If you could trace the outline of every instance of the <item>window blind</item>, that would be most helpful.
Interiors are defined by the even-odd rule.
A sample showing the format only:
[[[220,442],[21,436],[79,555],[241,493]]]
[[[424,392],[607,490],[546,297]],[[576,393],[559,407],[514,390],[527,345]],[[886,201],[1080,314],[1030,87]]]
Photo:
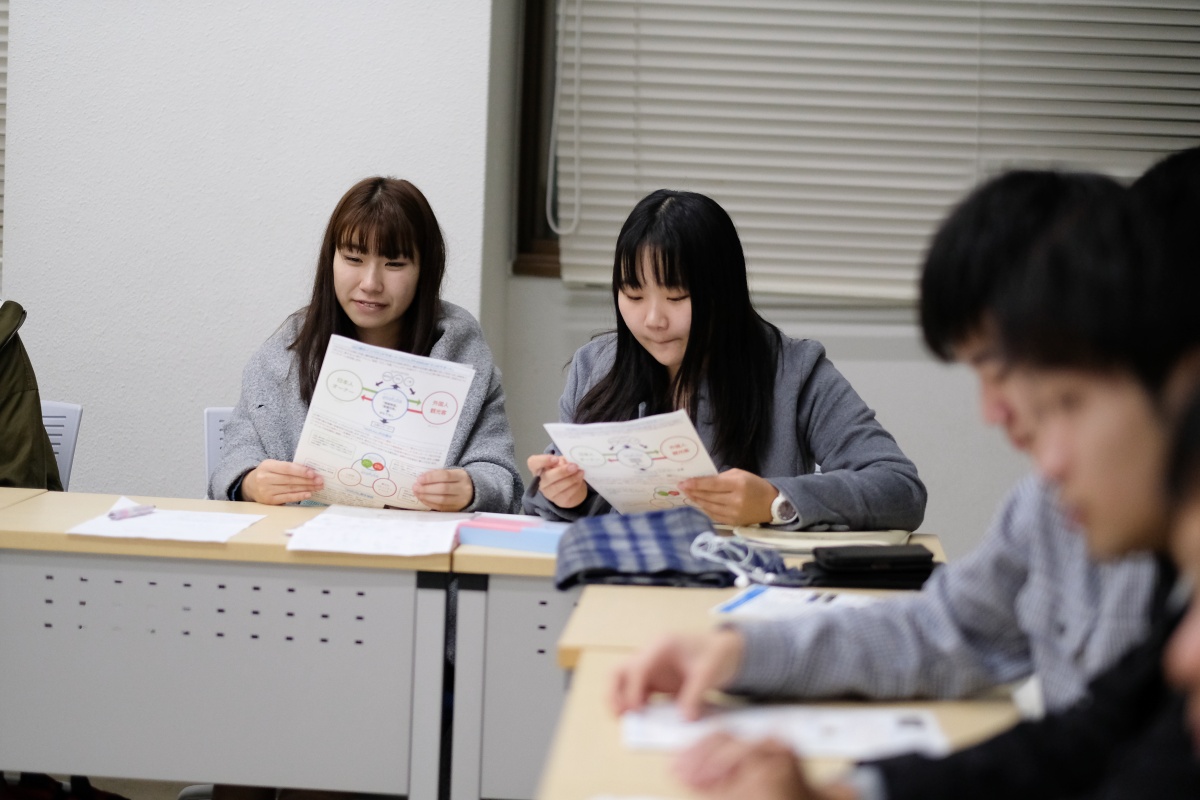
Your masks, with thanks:
[[[918,267],[931,232],[953,203],[982,178],[1010,166],[1060,166],[1132,177],[1166,152],[1200,143],[1200,11],[1194,3],[841,0],[742,0],[559,0],[555,164],[563,280],[572,285],[608,285],[618,229],[636,201],[654,189],[666,187],[708,193],[731,213],[744,243],[753,292],[820,302],[905,305],[915,300]]]

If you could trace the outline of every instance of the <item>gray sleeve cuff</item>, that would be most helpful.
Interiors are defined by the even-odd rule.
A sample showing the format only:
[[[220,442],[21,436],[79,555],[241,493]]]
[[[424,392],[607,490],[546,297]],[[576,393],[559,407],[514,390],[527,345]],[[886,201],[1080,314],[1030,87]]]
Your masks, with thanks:
[[[772,622],[731,622],[721,626],[738,631],[743,637],[744,645],[740,668],[727,688],[730,692],[754,695],[787,693],[785,688],[805,666],[793,657],[792,649],[789,645],[794,635],[790,630],[795,623],[770,621]]]
[[[856,793],[859,800],[887,800],[887,790],[881,771],[875,767],[865,766],[857,766],[839,780],[839,782],[853,789]]]

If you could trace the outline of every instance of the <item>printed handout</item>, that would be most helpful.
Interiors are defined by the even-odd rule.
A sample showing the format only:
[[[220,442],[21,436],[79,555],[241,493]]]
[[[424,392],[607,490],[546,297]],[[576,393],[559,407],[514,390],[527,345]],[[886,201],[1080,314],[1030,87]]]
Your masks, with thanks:
[[[356,507],[332,506],[291,531],[287,549],[295,551],[339,552],[372,555],[418,556],[450,553],[456,544],[458,524],[473,517],[470,513],[451,514]]]
[[[768,586],[759,584],[745,589],[734,597],[715,606],[711,612],[718,614],[757,619],[793,619],[802,614],[819,613],[830,609],[859,608],[877,602],[878,598],[860,594],[817,589]]]
[[[685,748],[716,731],[726,731],[745,739],[759,739],[773,736],[787,743],[797,752],[808,756],[865,760],[916,751],[930,756],[944,755],[950,747],[934,714],[930,710],[910,708],[846,708],[791,705],[754,706],[731,709],[714,709],[695,722],[684,721],[676,705],[666,702],[656,702],[637,712],[628,712],[621,718],[624,743],[632,749],[676,750]]]
[[[583,468],[585,480],[619,512],[625,514],[671,508],[688,504],[677,484],[688,478],[717,475],[717,470],[686,413],[679,411],[623,422],[581,424],[549,423],[544,426],[558,449],[567,459]]]
[[[428,510],[412,492],[412,484],[421,473],[444,466],[464,401],[476,371],[471,367],[377,347],[336,335],[331,338],[293,461],[315,469],[324,479],[324,488],[313,495],[312,500],[329,504]]]

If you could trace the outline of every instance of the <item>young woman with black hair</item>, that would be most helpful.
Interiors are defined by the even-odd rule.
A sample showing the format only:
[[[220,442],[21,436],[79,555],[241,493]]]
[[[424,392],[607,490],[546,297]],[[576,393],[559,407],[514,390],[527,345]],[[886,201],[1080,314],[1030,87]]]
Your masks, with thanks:
[[[786,528],[915,529],[923,519],[927,493],[912,464],[814,340],[789,339],[760,316],[751,303],[742,246],[731,218],[714,200],[696,193],[658,190],[637,203],[619,234],[614,262],[613,295],[617,313],[616,331],[593,340],[575,354],[560,405],[561,421],[577,423],[620,421],[684,408],[721,471],[718,477],[687,479],[679,486],[692,503],[719,523],[742,525],[761,523]],[[570,520],[611,510],[585,483],[581,469],[550,449],[527,460],[537,480],[524,497],[524,510],[550,518]]]
[[[431,509],[443,511],[477,510],[501,512],[516,511],[522,489],[499,374],[478,322],[464,309],[439,299],[445,264],[445,246],[439,226],[426,197],[409,181],[374,176],[357,183],[338,201],[322,242],[310,305],[292,314],[252,357],[244,372],[242,395],[224,430],[224,447],[219,465],[210,478],[209,497],[275,504],[303,501],[324,484],[313,469],[292,462],[331,334],[337,334],[370,344],[475,367],[475,377],[462,407],[445,468],[419,476],[412,491]]]

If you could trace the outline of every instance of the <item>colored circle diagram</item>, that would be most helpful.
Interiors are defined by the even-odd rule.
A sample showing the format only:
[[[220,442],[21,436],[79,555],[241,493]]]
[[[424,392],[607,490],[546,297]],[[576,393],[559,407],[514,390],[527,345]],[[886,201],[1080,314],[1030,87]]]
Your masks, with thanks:
[[[427,396],[422,405],[422,413],[426,421],[431,424],[438,425],[444,424],[454,419],[458,410],[458,401],[453,395],[444,391],[436,391]]]
[[[407,413],[409,406],[407,396],[403,390],[392,388],[377,390],[372,401],[372,409],[383,422],[388,423],[403,417]]]
[[[675,462],[684,462],[689,461],[699,453],[699,444],[687,436],[674,436],[664,440],[660,446],[661,453],[668,459]]]
[[[332,372],[327,376],[326,383],[327,390],[335,398],[341,401],[350,401],[358,399],[363,389],[362,382],[356,374],[347,370],[337,370]]]
[[[600,451],[590,447],[584,446],[578,446],[571,449],[569,454],[572,460],[578,465],[586,468],[603,466],[606,461],[605,455]]]

